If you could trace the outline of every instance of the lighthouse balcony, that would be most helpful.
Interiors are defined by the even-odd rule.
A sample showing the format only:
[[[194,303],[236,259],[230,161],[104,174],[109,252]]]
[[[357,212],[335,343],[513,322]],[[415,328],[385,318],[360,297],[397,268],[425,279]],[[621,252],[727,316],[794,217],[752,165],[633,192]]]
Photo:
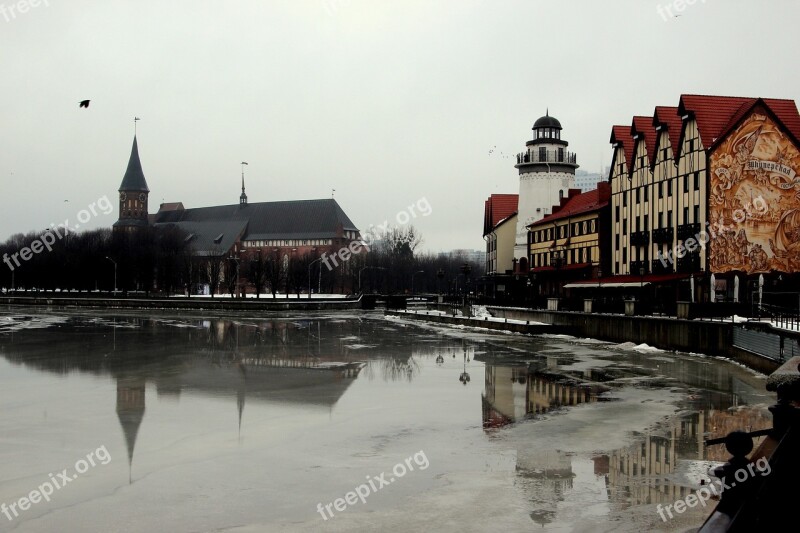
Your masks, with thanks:
[[[539,148],[527,151],[517,154],[517,164],[520,165],[531,163],[559,163],[564,164],[577,165],[577,159],[576,154],[562,149],[548,150]]]

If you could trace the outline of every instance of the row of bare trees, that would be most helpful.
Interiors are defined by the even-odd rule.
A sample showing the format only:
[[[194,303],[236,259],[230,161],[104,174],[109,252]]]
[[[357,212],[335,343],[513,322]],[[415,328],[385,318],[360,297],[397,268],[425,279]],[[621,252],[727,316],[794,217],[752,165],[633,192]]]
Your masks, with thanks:
[[[116,289],[124,293],[138,291],[148,294],[198,294],[206,285],[211,296],[221,293],[238,294],[242,292],[300,297],[304,293],[371,293],[394,294],[451,292],[458,283],[463,288],[470,280],[463,270],[464,260],[446,255],[418,252],[423,238],[412,225],[389,229],[383,234],[367,240],[363,250],[335,266],[313,254],[295,255],[285,251],[265,252],[252,251],[234,258],[228,250],[194,251],[184,233],[174,227],[144,228],[132,233],[116,233],[108,229],[68,233],[51,245],[48,250],[21,255],[23,249],[36,249],[36,241],[42,241],[46,231],[15,235],[0,245],[0,288],[30,291],[109,291]],[[481,271],[484,265],[472,264],[472,276]]]

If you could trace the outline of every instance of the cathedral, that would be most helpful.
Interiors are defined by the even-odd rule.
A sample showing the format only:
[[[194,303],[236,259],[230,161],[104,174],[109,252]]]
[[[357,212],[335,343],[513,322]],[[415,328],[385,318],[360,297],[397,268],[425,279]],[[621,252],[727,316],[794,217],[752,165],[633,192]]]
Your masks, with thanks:
[[[173,227],[184,233],[195,257],[244,259],[261,253],[273,257],[277,255],[285,266],[296,258],[334,254],[354,241],[362,241],[358,229],[334,199],[321,199],[249,203],[245,189],[244,176],[242,176],[241,193],[236,203],[187,209],[182,202],[161,203],[156,213],[150,214],[148,208],[149,190],[140,159],[137,139],[135,136],[127,168],[119,188],[119,220],[113,224],[113,232],[130,234],[147,227],[162,228]]]

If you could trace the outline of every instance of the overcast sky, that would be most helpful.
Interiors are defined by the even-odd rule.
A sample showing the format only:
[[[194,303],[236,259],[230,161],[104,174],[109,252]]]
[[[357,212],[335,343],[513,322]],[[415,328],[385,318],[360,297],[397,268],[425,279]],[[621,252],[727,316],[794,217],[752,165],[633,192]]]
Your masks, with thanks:
[[[428,250],[482,249],[483,203],[490,193],[517,193],[519,176],[510,155],[523,150],[534,121],[548,109],[560,122],[582,169],[593,172],[610,163],[609,135],[613,123],[629,124],[634,114],[651,114],[656,105],[677,105],[680,93],[799,98],[800,3],[795,0],[700,0],[676,12],[673,2],[646,0],[491,0],[323,0],[193,1],[47,0],[21,14],[11,0],[0,0],[0,240],[69,219],[72,226],[79,211],[105,195],[114,202],[114,213],[94,217],[84,228],[110,226],[117,218],[117,191],[126,167],[133,137],[133,118],[137,115],[140,155],[149,186],[151,213],[164,201],[182,201],[187,208],[239,202],[241,161],[246,161],[247,193],[251,202],[331,197],[331,193],[361,230],[393,220],[410,205],[427,198],[432,214],[412,219]],[[88,110],[77,107],[82,99],[92,99]]]

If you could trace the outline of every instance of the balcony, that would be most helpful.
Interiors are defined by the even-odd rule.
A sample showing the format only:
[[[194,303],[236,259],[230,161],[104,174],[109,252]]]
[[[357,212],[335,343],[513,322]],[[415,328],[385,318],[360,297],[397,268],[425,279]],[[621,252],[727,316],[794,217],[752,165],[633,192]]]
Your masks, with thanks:
[[[654,259],[652,262],[652,274],[666,274],[673,273],[674,269],[672,263],[666,259],[662,260],[658,259]]]
[[[677,259],[677,272],[682,273],[696,272],[700,270],[700,255],[697,251],[693,253],[688,253],[683,257]]]
[[[633,276],[639,276],[648,273],[648,265],[647,261],[632,261],[630,264],[630,268],[629,273]]]
[[[654,229],[652,233],[652,239],[654,243],[672,243],[674,236],[674,228],[670,227],[664,228]]]
[[[695,223],[691,224],[685,224],[677,226],[677,236],[678,240],[684,241],[690,238],[693,238],[699,235],[701,230],[701,226],[700,223]]]
[[[650,238],[649,231],[639,231],[631,233],[630,238],[630,245],[635,246],[645,246],[649,244]]]
[[[575,153],[564,150],[543,150],[533,149],[517,154],[517,164],[520,165],[535,163],[551,163],[556,164],[560,163],[572,165],[577,165],[577,159]]]

